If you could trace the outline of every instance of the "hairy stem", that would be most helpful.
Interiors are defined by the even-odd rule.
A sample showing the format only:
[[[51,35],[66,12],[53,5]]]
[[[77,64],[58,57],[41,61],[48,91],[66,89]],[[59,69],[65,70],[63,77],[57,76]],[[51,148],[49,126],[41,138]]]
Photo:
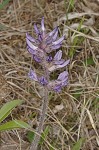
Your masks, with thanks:
[[[44,122],[46,113],[47,112],[48,100],[48,91],[46,88],[44,91],[44,98],[42,104],[42,108],[41,112],[42,110],[40,118],[39,122],[40,120],[39,125],[37,131],[37,135],[36,133],[35,138],[31,145],[30,150],[37,150],[38,145],[40,138],[41,132],[42,134],[43,126]]]
[[[37,150],[40,138],[40,136],[43,130],[43,127],[46,114],[48,105],[48,95],[49,93],[47,88],[45,86],[44,91],[44,97],[42,103],[42,107],[39,121],[39,125],[37,129],[37,134],[36,134],[34,139],[31,145],[30,150]],[[44,68],[44,74],[47,80],[49,81],[49,74],[48,70],[44,65],[43,70]]]

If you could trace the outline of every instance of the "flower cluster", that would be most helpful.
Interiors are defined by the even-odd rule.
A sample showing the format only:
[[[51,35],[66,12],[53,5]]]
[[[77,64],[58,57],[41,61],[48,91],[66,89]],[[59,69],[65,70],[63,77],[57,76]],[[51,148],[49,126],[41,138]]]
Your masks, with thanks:
[[[62,87],[66,86],[68,83],[68,73],[69,72],[65,71],[61,73],[60,73],[57,79],[58,80],[55,80],[49,81],[47,76],[50,76],[50,73],[56,70],[64,67],[68,64],[70,60],[64,61],[66,60],[62,59],[62,50],[58,50],[53,58],[51,55],[51,52],[56,50],[60,48],[62,44],[63,39],[64,41],[64,36],[60,37],[62,38],[57,39],[58,37],[58,27],[54,28],[54,30],[49,33],[46,33],[45,27],[44,24],[44,16],[41,21],[41,28],[39,29],[35,23],[34,25],[34,29],[36,33],[37,37],[36,39],[32,37],[27,33],[26,36],[27,48],[30,54],[32,55],[33,59],[41,65],[42,65],[43,69],[44,67],[47,73],[48,71],[48,75],[40,76],[42,77],[37,76],[37,74],[31,69],[28,75],[31,79],[36,81],[50,90],[53,90],[57,92],[60,92]]]

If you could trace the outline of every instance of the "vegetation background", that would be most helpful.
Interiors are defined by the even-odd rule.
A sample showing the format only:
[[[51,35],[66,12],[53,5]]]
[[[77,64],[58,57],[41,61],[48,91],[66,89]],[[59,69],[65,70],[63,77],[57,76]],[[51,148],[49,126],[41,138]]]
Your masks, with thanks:
[[[45,128],[43,137],[45,140],[41,139],[40,144],[39,150],[99,150],[99,0],[1,0],[0,3],[0,106],[2,106],[6,103],[10,101],[15,99],[19,99],[24,100],[24,103],[14,109],[10,116],[5,119],[5,122],[14,118],[22,120],[28,123],[35,129],[38,123],[39,112],[41,103],[42,92],[42,88],[34,82],[31,82],[27,75],[31,66],[40,74],[42,74],[41,68],[32,59],[26,48],[26,33],[28,32],[35,37],[33,25],[36,21],[40,25],[41,18],[44,16],[47,31],[51,31],[55,26],[59,26],[59,36],[65,34],[66,38],[63,44],[62,49],[65,59],[71,58],[71,62],[68,67],[69,73],[69,83],[68,87],[64,88],[62,92],[58,94],[51,93],[50,98],[49,106],[46,120],[45,121],[44,128]],[[29,149],[30,144],[33,139],[33,133],[25,129],[20,129],[16,130],[12,130],[4,132],[1,132],[0,139],[0,150],[20,150]],[[56,77],[58,71],[51,76]]]

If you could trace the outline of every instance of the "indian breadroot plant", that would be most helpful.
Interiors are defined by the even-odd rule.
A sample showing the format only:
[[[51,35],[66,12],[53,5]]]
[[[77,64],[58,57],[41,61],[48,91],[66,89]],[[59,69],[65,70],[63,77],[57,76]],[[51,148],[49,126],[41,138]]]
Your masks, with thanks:
[[[27,32],[26,37],[27,49],[28,51],[32,56],[34,60],[42,66],[43,70],[43,76],[38,76],[34,70],[30,69],[29,73],[28,74],[29,78],[37,82],[44,87],[44,96],[42,102],[42,108],[40,116],[39,123],[37,130],[37,134],[36,134],[34,139],[31,145],[30,150],[37,150],[38,145],[40,138],[40,136],[43,130],[43,127],[45,116],[47,112],[49,92],[50,91],[60,92],[63,87],[67,86],[68,82],[68,73],[66,70],[59,74],[58,78],[55,80],[50,80],[50,74],[56,70],[58,70],[68,65],[70,61],[71,60],[66,60],[62,59],[62,50],[59,50],[59,49],[62,45],[62,43],[64,39],[64,34],[61,38],[57,39],[58,37],[58,27],[54,28],[54,30],[48,33],[47,34],[45,29],[44,22],[44,16],[41,21],[41,28],[37,28],[39,27],[35,24],[34,25],[34,29],[36,33],[37,37],[38,38],[35,38],[31,37]],[[53,51],[55,51],[55,55],[54,57],[51,55]],[[56,51],[57,50],[59,51]]]

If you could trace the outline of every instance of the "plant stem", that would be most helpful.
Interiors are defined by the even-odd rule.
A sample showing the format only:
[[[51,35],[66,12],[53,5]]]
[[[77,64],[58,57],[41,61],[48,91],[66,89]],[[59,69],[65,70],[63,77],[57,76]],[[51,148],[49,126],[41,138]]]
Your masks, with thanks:
[[[48,105],[48,95],[49,93],[47,88],[46,87],[45,85],[44,92],[44,99],[43,97],[41,112],[39,121],[39,125],[37,129],[37,134],[35,134],[35,137],[31,145],[30,150],[37,150],[40,138],[41,134],[43,130],[43,127],[46,114]],[[49,73],[47,68],[43,65],[44,74],[48,82],[49,82]]]
[[[33,141],[31,145],[30,150],[37,150],[38,145],[40,138],[41,132],[42,134],[43,126],[44,122],[46,113],[47,112],[48,100],[48,91],[46,88],[44,91],[44,98],[42,104],[42,111],[40,117],[40,119],[39,122],[40,120],[39,125],[37,131],[37,135],[36,133],[35,138]]]

